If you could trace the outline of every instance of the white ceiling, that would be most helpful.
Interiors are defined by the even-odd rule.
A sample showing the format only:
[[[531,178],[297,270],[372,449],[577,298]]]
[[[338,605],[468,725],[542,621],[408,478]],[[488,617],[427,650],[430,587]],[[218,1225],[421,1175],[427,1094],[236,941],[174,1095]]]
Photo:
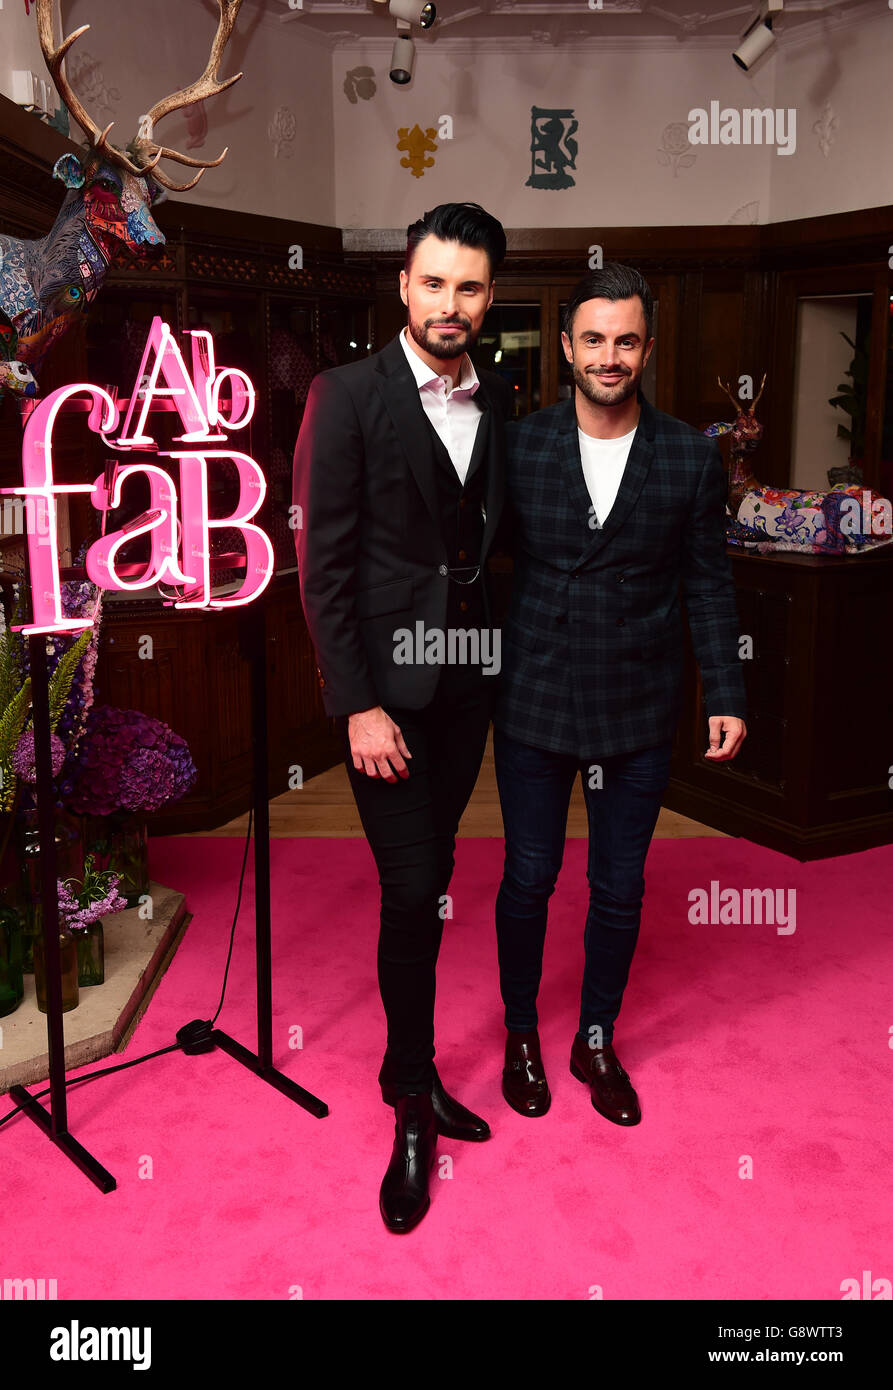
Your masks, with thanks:
[[[544,45],[573,48],[595,45],[664,47],[668,44],[718,45],[739,38],[759,14],[759,0],[722,0],[696,8],[696,0],[602,0],[601,9],[591,11],[588,0],[446,0],[435,0],[438,20],[427,32],[413,28],[415,41],[447,49],[472,43],[490,50],[514,51]],[[396,26],[385,5],[367,0],[247,0],[285,28],[305,29],[308,37],[335,47],[360,42],[391,44]],[[786,0],[783,14],[772,21],[779,43],[804,41],[811,32],[828,31],[876,13],[880,0]]]

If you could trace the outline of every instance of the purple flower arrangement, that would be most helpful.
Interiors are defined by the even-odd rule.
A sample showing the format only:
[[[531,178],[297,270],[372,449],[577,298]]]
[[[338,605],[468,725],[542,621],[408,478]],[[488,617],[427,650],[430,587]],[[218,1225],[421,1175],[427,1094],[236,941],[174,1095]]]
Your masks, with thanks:
[[[186,742],[164,723],[137,710],[124,710],[108,706],[95,706],[89,712],[67,800],[68,808],[75,813],[106,815],[118,812],[151,812],[184,795],[194,783],[197,773]]]
[[[94,870],[94,856],[89,854],[85,857],[83,881],[72,878],[57,881],[58,908],[68,927],[74,931],[84,930],[103,916],[126,908],[126,900],[117,891],[121,876],[110,870],[98,871]]]
[[[52,692],[54,675],[64,701],[51,735],[52,763],[58,809],[78,814],[147,813],[183,796],[196,780],[197,772],[185,740],[160,721],[138,711],[94,706],[94,675],[98,654],[103,592],[88,580],[73,580],[61,585],[62,610],[65,616],[93,618],[91,637],[74,669],[66,696],[59,664],[76,639],[64,633],[48,636],[48,671]],[[33,810],[36,805],[34,738],[32,726],[20,735],[9,765],[18,778],[17,803],[21,811]],[[29,674],[28,642],[9,643],[9,657],[20,686]],[[74,564],[82,565],[88,541],[84,542]]]
[[[30,785],[36,783],[36,775],[34,741],[34,731],[32,727],[24,731],[19,740],[12,758],[12,767],[17,776]],[[52,773],[54,777],[58,775],[66,756],[66,750],[62,741],[56,733],[51,733],[50,739],[51,745]]]

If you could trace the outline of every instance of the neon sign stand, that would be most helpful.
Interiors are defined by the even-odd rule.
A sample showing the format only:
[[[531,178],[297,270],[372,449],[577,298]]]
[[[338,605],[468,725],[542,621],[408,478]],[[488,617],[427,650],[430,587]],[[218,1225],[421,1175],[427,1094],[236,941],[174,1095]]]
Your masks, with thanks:
[[[249,376],[238,368],[217,367],[213,337],[207,330],[191,330],[191,373],[168,325],[158,315],[152,321],[122,426],[118,404],[106,389],[86,382],[61,387],[39,402],[26,402],[22,455],[22,487],[0,489],[0,493],[23,496],[28,517],[26,560],[32,621],[13,626],[29,640],[41,865],[41,897],[47,980],[47,1027],[50,1091],[49,1111],[22,1085],[8,1090],[19,1106],[104,1193],[116,1189],[116,1179],[68,1131],[58,931],[49,927],[58,921],[53,779],[51,757],[46,639],[49,633],[77,634],[93,626],[93,617],[66,618],[62,611],[57,532],[57,497],[85,493],[101,516],[101,535],[86,552],[85,572],[97,587],[128,593],[169,585],[176,597],[163,600],[176,609],[239,609],[241,646],[251,669],[258,1053],[253,1053],[207,1020],[194,1020],[177,1032],[177,1042],[187,1055],[220,1047],[255,1074],[320,1119],[329,1107],[273,1067],[270,902],[269,797],[267,767],[264,605],[260,602],[248,622],[246,608],[263,595],[274,573],[272,541],[254,520],[267,496],[265,475],[250,454],[229,445],[228,432],[250,428],[257,397]],[[59,484],[53,473],[53,431],[60,412],[86,411],[88,427],[115,454],[133,455],[131,463],[112,457],[92,484]],[[235,465],[239,491],[234,510],[226,517],[210,516],[208,476],[223,458]],[[136,474],[148,481],[149,508],[108,534],[108,513],[121,507],[124,484]],[[160,449],[147,427],[152,408],[176,412],[183,428],[171,449]],[[225,527],[240,532],[245,554],[212,556],[211,532]],[[213,567],[243,570],[235,592],[215,595],[210,581]],[[124,561],[121,551],[139,536],[149,537],[148,561]],[[180,488],[171,471],[154,460],[174,460]],[[137,460],[140,451],[151,453],[151,460]]]

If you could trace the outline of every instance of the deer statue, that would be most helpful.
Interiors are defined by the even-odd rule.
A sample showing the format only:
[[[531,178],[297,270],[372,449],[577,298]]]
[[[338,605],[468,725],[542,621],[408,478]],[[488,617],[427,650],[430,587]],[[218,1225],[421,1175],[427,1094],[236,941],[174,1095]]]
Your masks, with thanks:
[[[827,491],[809,491],[760,485],[746,457],[759,445],[764,429],[754,414],[766,382],[765,372],[755,401],[747,408],[731,394],[730,387],[717,378],[718,384],[729,397],[736,412],[735,422],[715,422],[702,431],[711,438],[731,431],[732,442],[728,489],[728,509],[732,516],[726,518],[726,538],[729,544],[755,546],[760,550],[839,555],[890,543],[893,538],[893,514],[889,500],[860,485],[839,484]]]
[[[50,346],[97,295],[118,248],[124,246],[133,252],[166,241],[152,217],[152,207],[166,197],[165,190],[184,191],[195,186],[206,168],[218,166],[226,156],[228,146],[216,160],[198,160],[156,143],[152,135],[161,117],[228,89],[243,73],[219,82],[218,69],[243,0],[218,0],[219,20],[206,69],[197,81],[156,103],[141,121],[139,132],[123,152],[107,140],[113,121],[101,131],[72,89],[62,68],[65,55],[90,25],[83,25],[54,47],[51,0],[36,0],[38,34],[42,52],[60,97],[87,138],[84,155],[64,154],[55,163],[53,173],[68,189],[53,226],[46,236],[33,241],[0,235],[0,324],[10,329],[0,341],[0,396],[5,385],[26,394]],[[191,180],[177,185],[156,167],[163,157],[199,170]],[[7,355],[12,342],[16,358]]]
[[[728,385],[717,378],[718,385],[728,395],[737,415],[733,422],[717,422],[705,428],[704,434],[714,437],[730,432],[732,436],[728,491],[728,505],[733,517],[737,516],[738,509],[747,493],[758,489],[760,485],[745,458],[757,448],[762,437],[763,427],[755,416],[755,410],[764,390],[766,377],[764,372],[756,399],[746,408],[742,402],[734,397]]]

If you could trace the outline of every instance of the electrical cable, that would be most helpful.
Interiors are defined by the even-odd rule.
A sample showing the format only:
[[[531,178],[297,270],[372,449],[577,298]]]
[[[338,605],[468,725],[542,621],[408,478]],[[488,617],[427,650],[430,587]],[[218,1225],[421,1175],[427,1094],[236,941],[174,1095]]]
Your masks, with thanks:
[[[219,1004],[212,1020],[194,1020],[177,1031],[177,1042],[139,1057],[83,1075],[65,1079],[65,1088],[98,1079],[137,1065],[175,1050],[181,1050],[190,1055],[210,1050],[215,1046],[211,1038],[213,1027],[222,1009],[225,997],[237,923],[240,909],[249,847],[252,838],[253,806],[249,810],[244,852],[240,872],[237,896]],[[25,1104],[20,1104],[0,1117],[0,1127],[25,1108]],[[32,1100],[37,1100],[49,1093],[52,1088],[46,1087],[41,1091],[30,1094]]]

